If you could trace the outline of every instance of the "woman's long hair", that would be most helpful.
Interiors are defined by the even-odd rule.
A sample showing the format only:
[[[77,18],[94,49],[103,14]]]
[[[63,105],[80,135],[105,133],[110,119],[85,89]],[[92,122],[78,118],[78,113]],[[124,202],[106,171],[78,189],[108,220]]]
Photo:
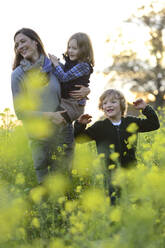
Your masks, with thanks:
[[[45,52],[43,44],[40,38],[36,32],[31,29],[27,28],[23,28],[19,30],[15,33],[14,38],[14,42],[16,37],[19,34],[23,34],[30,38],[30,39],[35,41],[37,42],[37,46],[39,54],[42,54],[46,56],[46,52]],[[24,58],[19,54],[17,53],[15,48],[14,47],[15,55],[13,66],[13,70],[20,65],[20,61]]]

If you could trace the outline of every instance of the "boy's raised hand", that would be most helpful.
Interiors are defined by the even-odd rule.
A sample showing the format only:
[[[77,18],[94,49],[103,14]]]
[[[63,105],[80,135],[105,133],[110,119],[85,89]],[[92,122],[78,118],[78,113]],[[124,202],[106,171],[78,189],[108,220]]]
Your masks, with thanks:
[[[144,110],[147,105],[145,101],[141,98],[137,99],[137,100],[133,102],[135,108],[140,110],[141,108],[143,111],[143,108]]]
[[[82,124],[87,124],[91,122],[91,118],[93,117],[87,114],[82,114],[78,119],[77,121]]]

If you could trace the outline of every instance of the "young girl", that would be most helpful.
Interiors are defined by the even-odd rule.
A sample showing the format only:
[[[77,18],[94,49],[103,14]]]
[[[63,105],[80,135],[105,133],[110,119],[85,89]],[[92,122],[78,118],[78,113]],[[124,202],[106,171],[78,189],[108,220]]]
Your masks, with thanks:
[[[86,125],[91,121],[91,116],[87,114],[85,115],[81,115],[74,125],[75,129],[75,136],[85,135],[96,141],[96,144],[98,153],[105,153],[105,163],[108,169],[108,166],[115,163],[111,158],[110,154],[114,152],[118,153],[119,156],[116,162],[116,166],[120,164],[121,167],[128,168],[131,166],[135,166],[136,162],[137,132],[147,132],[155,130],[159,128],[160,126],[158,118],[155,112],[151,106],[147,105],[143,99],[139,99],[133,103],[135,108],[142,111],[146,118],[140,118],[133,116],[125,116],[126,112],[127,106],[125,98],[121,92],[113,89],[109,89],[104,92],[101,96],[99,102],[99,108],[105,113],[106,119],[99,121],[95,122],[93,125],[86,129]],[[110,182],[109,192],[110,196],[114,191],[114,189]],[[107,169],[108,176],[110,181],[110,173]],[[113,204],[113,199],[111,196],[111,203]]]
[[[62,96],[61,103],[61,108],[66,110],[64,117],[67,122],[71,122],[77,119],[84,111],[84,107],[86,102],[86,98],[75,100],[69,96],[69,92],[77,89],[76,85],[82,85],[88,87],[90,75],[93,71],[94,61],[93,50],[92,45],[90,39],[87,34],[83,33],[77,33],[72,35],[69,40],[67,46],[67,50],[64,56],[65,61],[65,65],[61,64],[56,56],[48,54],[54,66],[54,73],[61,83],[61,92]]]

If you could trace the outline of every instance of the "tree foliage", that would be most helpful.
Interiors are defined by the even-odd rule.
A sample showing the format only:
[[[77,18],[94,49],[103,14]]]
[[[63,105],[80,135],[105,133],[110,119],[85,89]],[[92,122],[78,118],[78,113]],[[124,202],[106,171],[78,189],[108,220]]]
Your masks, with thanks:
[[[148,5],[143,6],[138,8],[137,12],[130,17],[126,22],[128,24],[133,23],[137,28],[141,28],[141,36],[143,40],[144,30],[148,35],[148,40],[145,44],[146,50],[150,56],[148,57],[142,56],[139,58],[136,51],[130,46],[128,41],[128,47],[123,49],[119,54],[113,53],[113,65],[109,66],[107,72],[110,73],[115,71],[118,76],[126,83],[131,82],[131,91],[140,91],[150,93],[155,97],[155,107],[163,106],[164,102],[165,90],[165,78],[164,61],[165,57],[164,46],[165,22],[165,4],[161,3],[161,1],[153,1]],[[136,30],[133,31],[132,36],[136,35]],[[118,40],[122,38],[121,33],[118,37]]]

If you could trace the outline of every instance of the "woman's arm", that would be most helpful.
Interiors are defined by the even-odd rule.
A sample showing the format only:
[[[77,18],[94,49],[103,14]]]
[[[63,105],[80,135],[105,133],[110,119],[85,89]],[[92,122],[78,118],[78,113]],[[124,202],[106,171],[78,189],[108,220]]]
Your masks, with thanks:
[[[79,88],[78,90],[70,91],[69,94],[70,97],[76,99],[76,100],[80,100],[84,98],[88,98],[87,97],[90,92],[90,88],[88,87],[86,87],[82,85],[75,85],[75,87]]]
[[[55,124],[58,125],[63,123],[66,124],[66,122],[62,115],[62,113],[64,113],[67,111],[58,111],[56,112],[43,112],[43,117],[51,121]]]
[[[26,93],[24,88],[23,90],[23,82],[24,74],[21,69],[22,68],[18,68],[12,73],[11,78],[11,86],[13,99],[14,109],[18,119],[21,120],[29,119],[38,117],[50,120],[54,123],[57,124],[65,123],[65,119],[62,117],[61,113],[66,111],[53,112],[49,112],[35,111],[29,108],[29,110],[27,107],[28,103],[26,102],[27,98],[27,94]]]
[[[13,100],[14,109],[18,119],[21,120],[23,119],[23,110],[21,106],[21,97],[24,93],[23,94],[23,89],[21,85],[21,83],[23,80],[24,73],[21,68],[18,67],[12,72],[11,77],[11,88],[12,92]],[[22,99],[23,101],[23,96]]]

